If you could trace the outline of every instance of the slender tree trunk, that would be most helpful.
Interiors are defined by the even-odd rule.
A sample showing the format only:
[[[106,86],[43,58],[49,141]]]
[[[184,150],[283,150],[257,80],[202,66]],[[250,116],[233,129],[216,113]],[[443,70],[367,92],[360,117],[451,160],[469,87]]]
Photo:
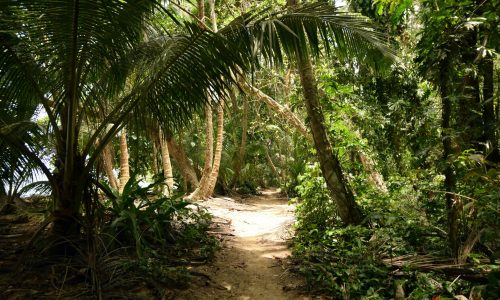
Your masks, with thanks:
[[[375,187],[382,192],[388,192],[387,187],[383,177],[377,170],[375,166],[376,166],[374,161],[368,156],[364,154],[361,150],[357,149],[355,149],[355,153],[357,157],[357,158],[362,165],[364,169],[368,174],[368,181]]]
[[[163,170],[163,174],[165,179],[165,183],[166,187],[164,191],[164,194],[168,196],[172,195],[174,186],[174,182],[172,166],[171,164],[168,146],[168,144],[163,133],[160,128],[159,133],[159,135],[162,160]]]
[[[188,183],[190,190],[195,190],[199,185],[199,181],[196,172],[194,168],[191,164],[185,152],[181,146],[177,143],[173,137],[169,136],[167,138],[167,145],[169,149],[170,154],[175,161],[179,169],[182,174],[184,179]]]
[[[190,194],[187,198],[195,200],[199,199],[203,196],[203,192],[207,190],[207,186],[212,172],[213,150],[213,124],[212,107],[208,103],[205,110],[206,120],[206,132],[205,159],[204,165],[203,172],[199,185],[194,192]]]
[[[360,148],[355,148],[354,150],[355,158],[362,164],[363,168],[368,175],[368,181],[371,185],[375,187],[380,191],[384,193],[388,191],[385,181],[381,173],[377,169],[376,164],[372,158],[364,153]],[[344,119],[345,119],[347,124],[358,140],[362,140],[362,136],[360,132],[356,127],[354,123],[347,115],[343,115]]]
[[[201,179],[198,187],[186,198],[190,199],[197,200],[203,196],[203,192],[207,189],[207,187],[212,170],[213,150],[213,124],[212,107],[208,103],[205,110],[206,124],[206,133],[205,158],[203,171]],[[205,14],[205,4],[204,0],[198,0],[198,18],[200,21],[200,26],[204,26]]]
[[[217,127],[216,146],[213,160],[212,169],[207,179],[207,183],[200,192],[200,195],[203,199],[212,195],[216,184],[220,167],[221,158],[222,154],[223,138],[224,134],[224,101],[225,100],[221,99],[218,109],[217,120]],[[215,11],[215,0],[208,0],[209,5],[210,19],[213,31],[216,32],[218,31]]]
[[[129,155],[127,141],[127,137],[126,130],[122,129],[120,137],[120,167],[119,186],[119,190],[121,194],[126,184],[130,178],[129,161]]]
[[[202,193],[203,198],[209,197],[213,194],[214,190],[218,177],[222,155],[223,146],[224,128],[224,101],[221,101],[220,105],[218,109],[217,122],[217,131],[216,144],[214,158],[213,162],[212,171],[208,181],[207,188]]]
[[[298,64],[298,69],[303,90],[304,100],[308,116],[315,147],[322,172],[322,173],[332,197],[336,203],[339,215],[344,224],[349,225],[361,224],[363,217],[360,209],[354,199],[354,196],[344,177],[338,158],[331,145],[328,139],[326,130],[324,126],[324,118],[319,101],[319,96],[318,89],[311,62],[309,58],[299,56],[297,60]],[[298,0],[287,0],[287,5],[291,7],[297,5]]]
[[[241,141],[234,164],[234,175],[231,184],[233,188],[240,183],[241,170],[245,160],[245,153],[247,140],[248,120],[248,113],[249,107],[248,100],[246,96],[244,96],[243,99],[242,125],[242,134]]]
[[[105,146],[101,154],[101,156],[104,172],[105,172],[109,182],[110,186],[113,190],[118,190],[118,182],[113,170],[114,152],[112,147],[112,143],[110,142],[109,144]]]
[[[303,94],[314,142],[322,173],[332,197],[336,203],[339,215],[342,220],[346,225],[353,224],[361,224],[363,217],[360,209],[354,200],[354,196],[344,177],[338,158],[331,145],[328,139],[326,130],[324,126],[324,118],[319,101],[318,90],[311,63],[309,58],[302,57],[298,59],[298,65],[299,73],[303,90]]]
[[[283,86],[284,95],[285,99],[288,99],[290,95],[290,90],[293,82],[292,75],[292,68],[293,67],[289,66],[285,74],[284,81],[284,88]]]
[[[218,175],[222,150],[223,130],[223,100],[220,104],[221,108],[219,109],[218,116],[219,121],[217,137],[217,145],[218,147],[220,142],[220,150],[216,154],[216,158],[213,160],[213,129],[212,112],[211,107],[207,104],[207,133],[207,147],[205,153],[205,162],[203,174],[198,188],[190,195],[186,198],[195,200],[205,198],[212,194]],[[214,0],[209,0],[210,15],[213,31],[217,33],[217,25],[215,11],[215,4]],[[222,126],[222,130],[219,130],[220,126]]]
[[[208,0],[209,6],[210,21],[212,26],[212,30],[217,33],[218,29],[216,17],[215,8],[215,0]]]
[[[471,228],[465,241],[460,247],[459,255],[457,261],[458,264],[461,264],[466,263],[468,256],[472,251],[474,247],[477,243],[478,242],[480,237],[481,237],[482,231],[477,228],[477,226],[473,226],[475,227]]]

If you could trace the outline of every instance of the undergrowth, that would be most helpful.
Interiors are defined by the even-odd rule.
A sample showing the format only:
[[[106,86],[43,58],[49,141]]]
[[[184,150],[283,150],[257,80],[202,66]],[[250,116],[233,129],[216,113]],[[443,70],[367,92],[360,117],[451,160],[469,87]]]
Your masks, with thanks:
[[[186,288],[191,276],[187,268],[193,264],[203,263],[211,260],[219,246],[218,240],[206,233],[211,223],[211,216],[205,209],[185,201],[178,194],[170,197],[155,193],[157,183],[141,187],[141,183],[132,177],[126,185],[122,193],[115,192],[115,196],[101,200],[93,213],[94,217],[84,216],[82,223],[83,232],[80,237],[72,239],[58,239],[48,233],[40,235],[33,242],[33,248],[28,249],[23,260],[23,269],[29,271],[51,269],[50,283],[57,293],[57,297],[142,299],[163,298],[167,289]]]
[[[443,178],[432,174],[424,174],[429,177],[422,184],[418,185],[406,178],[395,177],[388,180],[388,192],[382,192],[363,183],[362,179],[352,180],[358,203],[362,206],[366,218],[364,225],[344,227],[336,213],[336,207],[330,196],[318,165],[310,165],[299,178],[296,190],[299,197],[292,200],[296,205],[295,237],[292,241],[293,256],[298,272],[304,275],[311,291],[337,299],[453,299],[457,295],[481,294],[482,298],[474,299],[487,299],[496,293],[499,274],[497,265],[485,263],[486,258],[483,253],[475,251],[469,255],[468,262],[474,265],[475,270],[483,269],[490,271],[490,278],[476,278],[465,280],[460,276],[432,270],[432,260],[428,271],[406,265],[396,267],[391,263],[405,256],[418,256],[447,257],[446,223],[444,218],[445,212],[443,195],[430,191],[438,190]],[[484,227],[484,237],[481,241],[491,246],[495,242],[491,238],[493,227]],[[498,216],[495,210],[479,206],[474,209],[480,212]],[[483,187],[477,194],[481,196],[487,187]],[[486,180],[484,174],[481,180]]]

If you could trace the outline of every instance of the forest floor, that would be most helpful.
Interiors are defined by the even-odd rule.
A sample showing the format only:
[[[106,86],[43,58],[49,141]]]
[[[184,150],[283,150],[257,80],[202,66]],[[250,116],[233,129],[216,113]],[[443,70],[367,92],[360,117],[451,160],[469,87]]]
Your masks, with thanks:
[[[290,263],[288,258],[291,254],[288,248],[288,240],[293,236],[292,225],[294,221],[294,207],[275,190],[266,190],[260,195],[243,198],[239,197],[216,197],[197,203],[213,214],[213,222],[209,233],[221,240],[221,247],[211,262],[188,267],[191,279],[189,286],[185,289],[167,288],[159,299],[257,299],[261,300],[298,299],[311,299],[303,293],[305,284],[301,277],[289,271]],[[30,203],[29,207],[25,202],[21,202],[22,208],[16,213],[0,216],[0,299],[75,299],[74,294],[84,288],[84,280],[60,278],[66,269],[64,262],[50,267],[41,262],[26,268],[19,272],[24,258],[31,259],[31,251],[26,251],[28,242],[42,224],[47,208],[44,203]],[[151,299],[151,293],[145,293],[150,296],[136,298]],[[139,285],[135,289],[141,291],[143,286]]]
[[[301,278],[287,270],[287,257],[291,255],[286,243],[293,233],[291,227],[294,221],[294,208],[275,190],[265,190],[262,195],[245,198],[214,198],[198,203],[209,211],[214,217],[214,233],[222,238],[222,249],[217,253],[213,263],[193,268],[191,272],[200,275],[187,290],[177,292],[173,298],[180,299],[311,299],[300,292],[304,284]]]

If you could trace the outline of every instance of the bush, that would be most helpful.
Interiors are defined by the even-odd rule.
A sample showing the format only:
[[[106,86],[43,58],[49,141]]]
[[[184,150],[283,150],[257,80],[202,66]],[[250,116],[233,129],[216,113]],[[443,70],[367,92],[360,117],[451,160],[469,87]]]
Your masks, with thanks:
[[[455,280],[440,276],[431,275],[406,268],[400,269],[397,276],[392,275],[390,268],[382,260],[420,253],[443,255],[447,247],[446,234],[443,228],[443,206],[433,203],[440,200],[430,197],[426,190],[433,190],[441,184],[441,180],[431,174],[424,174],[432,179],[427,181],[428,186],[421,190],[407,178],[395,177],[388,181],[389,192],[385,193],[366,186],[358,189],[357,200],[365,212],[368,225],[343,227],[336,213],[336,207],[329,194],[317,164],[309,166],[304,174],[299,177],[299,184],[296,188],[299,198],[293,200],[296,204],[296,234],[293,240],[293,256],[298,265],[298,271],[305,276],[309,287],[317,292],[342,299],[385,299],[394,298],[396,286],[404,290],[411,299],[429,299],[434,295],[446,295],[467,294],[471,284],[461,280]],[[355,181],[358,185],[362,181]]]
[[[176,252],[185,255],[190,252],[190,256],[196,256],[211,257],[217,246],[216,240],[206,234],[211,218],[210,214],[182,199],[180,195],[169,197],[154,194],[155,186],[161,181],[142,187],[135,178],[131,178],[124,188],[122,193],[117,195],[116,199],[110,199],[106,211],[110,218],[104,227],[104,231],[122,246],[134,248],[138,259],[151,256],[159,256],[162,251],[170,251],[171,255]]]

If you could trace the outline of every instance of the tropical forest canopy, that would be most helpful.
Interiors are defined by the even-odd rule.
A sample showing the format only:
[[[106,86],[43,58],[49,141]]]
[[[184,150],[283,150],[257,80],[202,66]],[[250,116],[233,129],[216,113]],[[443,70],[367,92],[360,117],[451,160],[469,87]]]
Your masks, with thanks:
[[[450,297],[475,293],[486,299],[498,294],[499,217],[500,201],[499,1],[487,0],[203,1],[0,0],[0,194],[4,213],[16,206],[16,199],[35,194],[45,195],[47,205],[39,238],[43,249],[61,256],[82,254],[72,241],[82,240],[96,256],[102,251],[97,240],[107,240],[105,249],[122,249],[139,267],[137,272],[152,269],[151,262],[172,254],[171,246],[204,249],[208,257],[217,249],[205,234],[210,217],[189,205],[216,195],[251,195],[269,187],[277,187],[296,207],[295,235],[291,242],[296,271],[303,275],[314,292],[346,299],[366,299]],[[102,297],[103,281],[94,280],[90,294]],[[166,276],[159,271],[148,276]],[[97,263],[88,268],[94,274]]]

